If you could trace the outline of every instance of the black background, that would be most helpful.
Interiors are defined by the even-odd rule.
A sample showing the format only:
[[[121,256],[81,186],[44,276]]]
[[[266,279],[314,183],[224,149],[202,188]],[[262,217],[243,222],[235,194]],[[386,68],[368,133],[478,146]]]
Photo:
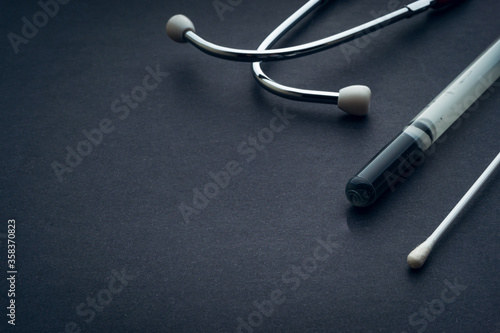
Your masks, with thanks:
[[[166,37],[164,26],[170,16],[182,12],[192,19],[200,35],[218,44],[255,49],[267,34],[305,2],[244,0],[219,17],[211,1],[72,1],[59,7],[59,12],[15,53],[7,34],[21,34],[23,16],[30,20],[42,8],[34,1],[5,1],[0,7],[2,40],[1,85],[1,252],[1,325],[18,332],[63,332],[66,324],[74,321],[82,332],[224,332],[237,330],[238,318],[254,320],[254,331],[313,332],[500,332],[498,175],[489,181],[434,250],[423,269],[415,272],[407,267],[406,255],[435,229],[499,151],[499,83],[465,114],[415,173],[369,209],[354,209],[346,200],[343,187],[351,177],[499,35],[499,2],[470,0],[445,10],[430,10],[397,23],[350,45],[352,54],[339,47],[309,57],[264,65],[272,78],[292,86],[335,91],[350,84],[365,84],[373,90],[370,115],[361,119],[345,115],[334,106],[303,103],[280,99],[259,88],[251,75],[250,65],[211,58],[189,45],[176,44]],[[372,19],[374,13],[405,5],[401,1],[330,1],[293,30],[276,46],[293,45],[321,38]],[[105,118],[111,119],[114,129],[60,182],[51,165],[64,162],[68,147],[74,149],[85,138],[81,131],[96,129]],[[241,172],[186,223],[178,206],[193,205],[193,193],[212,181],[209,172],[218,173],[232,160],[240,162]],[[7,325],[6,236],[8,219],[15,219],[17,249],[16,326]],[[147,66],[169,73],[123,121],[111,109],[111,103],[143,83]],[[296,116],[248,164],[237,147],[269,126],[275,111],[285,110]],[[107,288],[113,269],[135,277],[93,318],[76,314],[77,307]],[[300,279],[289,270],[294,266],[310,263],[319,242],[328,238],[336,243],[328,257]],[[282,290],[284,301],[260,321],[253,303],[269,300],[274,290]],[[446,290],[447,282],[464,286],[454,291]],[[440,301],[443,291],[454,300],[447,304]],[[427,319],[419,312],[434,307]]]

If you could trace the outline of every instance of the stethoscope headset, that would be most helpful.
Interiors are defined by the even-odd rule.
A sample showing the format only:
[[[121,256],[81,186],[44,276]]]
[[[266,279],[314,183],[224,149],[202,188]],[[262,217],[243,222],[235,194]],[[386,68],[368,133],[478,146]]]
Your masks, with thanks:
[[[337,92],[322,91],[301,89],[287,86],[276,82],[263,72],[261,65],[261,61],[274,61],[290,59],[309,55],[353,40],[361,36],[378,30],[386,26],[424,11],[430,8],[439,8],[450,4],[458,0],[419,0],[411,3],[402,8],[363,24],[345,31],[319,40],[296,46],[276,49],[270,49],[282,36],[312,11],[327,0],[310,0],[275,29],[261,44],[256,50],[246,50],[230,48],[217,45],[207,41],[195,33],[195,28],[190,19],[183,15],[176,15],[170,18],[166,25],[167,35],[173,40],[180,43],[188,42],[207,54],[228,60],[246,62],[252,62],[252,68],[254,76],[259,84],[267,90],[279,96],[293,100],[317,103],[336,104],[339,108],[349,114],[362,116],[368,113],[371,96],[371,90],[365,85],[354,85],[342,88]]]

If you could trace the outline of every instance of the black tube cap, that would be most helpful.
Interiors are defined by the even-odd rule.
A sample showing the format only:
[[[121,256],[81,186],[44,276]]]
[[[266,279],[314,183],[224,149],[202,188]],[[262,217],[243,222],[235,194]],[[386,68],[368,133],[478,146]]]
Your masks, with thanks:
[[[394,189],[395,183],[402,182],[414,171],[414,166],[421,164],[423,157],[423,152],[419,147],[415,139],[411,136],[403,132],[399,135],[387,145],[352,178],[347,183],[345,191],[347,199],[355,206],[361,207],[365,207],[374,203],[379,196],[389,188]]]

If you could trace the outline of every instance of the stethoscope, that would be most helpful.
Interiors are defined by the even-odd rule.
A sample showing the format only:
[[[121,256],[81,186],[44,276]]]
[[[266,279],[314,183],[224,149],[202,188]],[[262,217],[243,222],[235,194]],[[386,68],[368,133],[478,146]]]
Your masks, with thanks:
[[[353,115],[362,116],[368,113],[371,96],[371,90],[365,85],[356,85],[345,87],[336,92],[301,89],[287,86],[276,82],[263,72],[261,65],[261,61],[275,61],[296,58],[312,54],[353,40],[361,36],[378,30],[402,19],[407,18],[431,8],[438,8],[449,4],[457,0],[419,0],[409,4],[404,7],[361,25],[337,34],[319,40],[296,46],[276,49],[270,49],[280,38],[301,20],[326,0],[310,0],[275,29],[261,44],[256,50],[246,50],[230,48],[217,45],[207,41],[195,33],[195,28],[190,19],[183,15],[175,15],[166,23],[166,30],[169,37],[173,40],[180,43],[188,42],[207,54],[220,58],[235,61],[252,62],[253,74],[259,84],[270,92],[282,97],[299,101],[318,103],[335,104],[342,110]]]

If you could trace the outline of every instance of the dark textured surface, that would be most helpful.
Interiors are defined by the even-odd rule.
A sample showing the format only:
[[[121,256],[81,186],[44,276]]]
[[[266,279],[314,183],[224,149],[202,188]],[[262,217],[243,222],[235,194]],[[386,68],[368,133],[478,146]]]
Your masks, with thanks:
[[[211,58],[188,45],[175,44],[167,38],[163,26],[170,16],[181,12],[191,17],[201,35],[214,42],[242,48],[256,48],[271,30],[304,2],[300,1],[242,1],[220,19],[211,1],[73,1],[59,7],[59,12],[15,53],[8,38],[9,31],[20,35],[24,16],[31,20],[40,7],[35,1],[7,1],[0,5],[2,71],[1,90],[1,176],[0,276],[5,276],[7,219],[16,219],[17,262],[16,327],[6,326],[7,284],[4,277],[0,286],[2,327],[19,332],[61,332],[75,324],[83,332],[236,332],[240,319],[257,327],[242,326],[241,331],[292,332],[500,332],[499,185],[498,173],[482,190],[437,247],[422,270],[414,273],[406,265],[406,255],[432,232],[499,151],[500,83],[450,130],[421,167],[392,193],[385,194],[371,209],[353,209],[344,197],[345,182],[495,39],[500,29],[498,1],[467,1],[445,11],[429,11],[386,28],[375,35],[316,55],[264,66],[275,79],[295,86],[334,90],[353,84],[368,84],[373,93],[370,115],[363,119],[346,116],[334,106],[307,104],[280,99],[260,89],[251,76],[250,65]],[[372,14],[403,4],[396,1],[331,1],[293,30],[277,45],[291,45],[318,39],[373,18]],[[86,131],[100,127],[107,130],[97,146],[59,180],[52,166],[55,161],[64,165],[68,147],[76,150]],[[233,172],[228,185],[206,202],[197,202],[199,210],[185,221],[178,206],[193,205],[193,196],[228,166]],[[148,68],[166,73],[143,101],[126,113],[121,95],[139,92]],[[251,139],[266,133],[275,114],[285,110],[292,116],[261,150],[250,150]],[[115,276],[124,269],[129,278],[121,289]],[[92,308],[86,303],[97,295],[105,305]],[[263,315],[257,316],[255,303],[264,304]],[[449,290],[449,283],[463,286]]]

